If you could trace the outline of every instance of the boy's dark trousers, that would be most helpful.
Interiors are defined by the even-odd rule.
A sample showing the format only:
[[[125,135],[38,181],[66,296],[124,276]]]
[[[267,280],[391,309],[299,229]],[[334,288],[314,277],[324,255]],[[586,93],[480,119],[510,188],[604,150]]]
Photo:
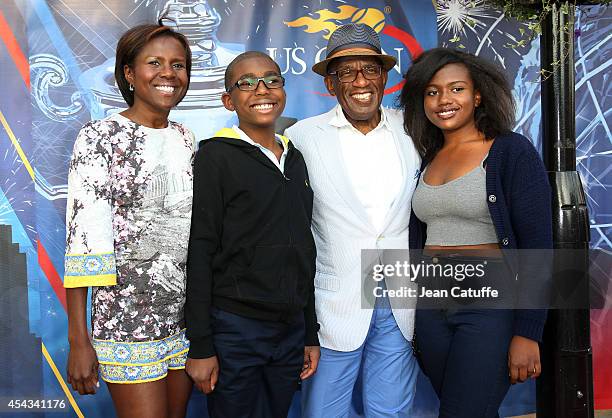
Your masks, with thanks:
[[[248,318],[214,308],[211,313],[213,332],[213,341],[220,367],[218,383],[207,399],[210,418],[286,418],[299,380],[299,376],[303,364],[305,331],[304,318],[301,312],[285,322],[266,321]]]

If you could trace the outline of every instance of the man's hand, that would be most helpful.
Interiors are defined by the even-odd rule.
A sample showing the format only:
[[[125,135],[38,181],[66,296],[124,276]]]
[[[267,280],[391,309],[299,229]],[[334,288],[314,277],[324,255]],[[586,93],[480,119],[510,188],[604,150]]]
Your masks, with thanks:
[[[186,372],[192,379],[196,387],[205,394],[209,394],[213,391],[218,380],[219,368],[217,357],[213,356],[205,359],[196,359],[188,358],[186,364]]]
[[[299,379],[304,380],[312,376],[316,372],[318,365],[320,357],[320,346],[306,346],[304,349],[304,362],[301,374]]]
[[[520,336],[514,336],[510,344],[508,358],[508,363],[510,380],[512,384],[526,381],[528,377],[537,378],[541,373],[541,368],[539,347],[536,341]]]
[[[98,375],[98,360],[94,349],[89,339],[70,345],[70,349],[68,357],[67,378],[68,383],[81,395],[94,394],[99,386]]]

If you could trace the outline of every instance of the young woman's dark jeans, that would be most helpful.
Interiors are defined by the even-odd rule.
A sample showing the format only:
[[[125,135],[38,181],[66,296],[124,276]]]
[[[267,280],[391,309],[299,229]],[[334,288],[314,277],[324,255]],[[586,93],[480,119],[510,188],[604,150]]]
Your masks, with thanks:
[[[415,332],[421,366],[424,372],[429,378],[440,400],[439,418],[498,418],[498,409],[510,386],[508,371],[508,350],[513,334],[514,311],[510,309],[471,309],[467,306],[459,309],[418,309],[416,315]],[[490,263],[486,274],[492,274],[496,269],[501,276],[509,274],[502,261],[498,263]]]
[[[421,363],[424,372],[429,378],[440,400],[439,418],[498,418],[497,411],[509,388],[510,384],[508,373],[508,349],[512,336],[513,312],[509,310],[419,310],[416,317],[416,330]]]

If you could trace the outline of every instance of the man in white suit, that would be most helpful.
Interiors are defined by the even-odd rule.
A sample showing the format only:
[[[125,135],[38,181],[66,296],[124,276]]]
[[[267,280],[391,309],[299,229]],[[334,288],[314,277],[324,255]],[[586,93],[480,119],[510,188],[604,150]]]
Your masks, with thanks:
[[[303,382],[302,401],[302,417],[345,417],[349,415],[353,390],[358,374],[362,371],[364,412],[366,417],[407,417],[413,401],[418,368],[411,347],[415,311],[387,298],[377,298],[374,309],[363,302],[363,291],[361,250],[407,249],[411,199],[420,165],[420,158],[410,138],[404,131],[401,112],[381,107],[388,71],[397,63],[394,58],[382,53],[378,34],[364,23],[340,26],[329,38],[326,59],[313,66],[313,71],[323,76],[329,93],[337,98],[339,104],[328,112],[299,122],[287,130],[286,134],[302,152],[307,164],[314,200],[312,227],[317,248],[315,287],[316,312],[320,325],[321,358],[316,376]],[[386,279],[382,284],[390,290],[404,283]]]

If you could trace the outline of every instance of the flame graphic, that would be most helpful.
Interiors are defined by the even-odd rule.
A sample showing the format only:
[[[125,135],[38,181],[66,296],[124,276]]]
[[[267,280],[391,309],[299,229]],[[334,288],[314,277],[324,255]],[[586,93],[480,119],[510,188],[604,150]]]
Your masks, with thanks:
[[[308,16],[304,16],[289,22],[283,22],[290,27],[297,27],[306,26],[305,32],[310,33],[324,32],[323,38],[327,40],[339,25],[334,21],[341,21],[350,18],[352,23],[364,23],[372,27],[379,33],[382,31],[385,23],[385,16],[380,10],[373,8],[364,8],[360,9],[356,7],[347,5],[338,6],[339,12],[334,12],[328,9],[324,9],[314,12],[319,15],[317,19]]]

